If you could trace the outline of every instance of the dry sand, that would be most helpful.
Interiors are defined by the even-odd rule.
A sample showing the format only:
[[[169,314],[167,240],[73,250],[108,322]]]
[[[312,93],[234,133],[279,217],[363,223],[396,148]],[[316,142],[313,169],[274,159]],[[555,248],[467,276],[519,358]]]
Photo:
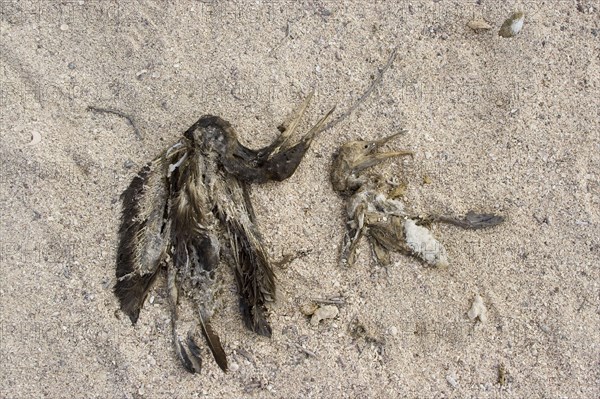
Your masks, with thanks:
[[[600,394],[600,274],[600,117],[599,2],[590,0],[548,1],[419,1],[388,3],[305,1],[297,4],[285,2],[141,1],[1,1],[0,36],[1,129],[0,398],[192,398],[196,397],[503,398],[598,398]],[[257,148],[276,137],[276,126],[313,87],[317,92],[302,130],[336,103],[340,115],[360,96],[396,47],[399,55],[371,96],[348,118],[318,138],[293,177],[281,183],[253,187],[252,198],[271,256],[304,251],[309,254],[278,270],[278,300],[270,307],[273,339],[259,337],[242,328],[233,289],[215,320],[232,368],[222,374],[203,345],[204,368],[200,376],[186,373],[172,351],[164,279],[159,280],[135,327],[119,311],[112,289],[121,194],[141,165],[155,156],[203,114],[212,113],[231,121],[246,144]],[[409,180],[407,199],[414,209],[439,212],[494,211],[508,216],[505,225],[478,233],[438,226],[434,232],[447,248],[451,266],[442,271],[397,254],[388,270],[373,265],[365,244],[355,267],[347,270],[336,265],[343,230],[342,203],[327,181],[332,152],[350,138],[376,139],[402,128],[410,131],[391,146],[416,151],[415,159],[389,162],[380,170]],[[343,297],[338,316],[313,327],[299,309],[312,298]],[[513,39],[497,36],[501,23],[517,8],[526,12],[524,29]],[[486,322],[471,321],[467,315],[476,294],[481,296],[487,308]],[[484,17],[494,29],[477,33],[466,26],[473,17]],[[116,115],[88,111],[89,105],[129,114],[132,123]],[[498,384],[498,368],[505,369],[504,384]],[[187,311],[182,317],[192,322],[195,314]]]

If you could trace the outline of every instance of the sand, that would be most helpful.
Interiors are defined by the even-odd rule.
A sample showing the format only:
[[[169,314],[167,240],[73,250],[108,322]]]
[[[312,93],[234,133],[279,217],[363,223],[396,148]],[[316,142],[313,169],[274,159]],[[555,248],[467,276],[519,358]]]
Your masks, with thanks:
[[[2,1],[0,19],[0,210],[0,398],[227,398],[250,397],[279,398],[596,398],[600,396],[600,111],[599,1],[501,2],[492,1],[328,2],[106,1],[22,1]],[[156,284],[135,327],[120,311],[112,291],[121,195],[140,166],[163,150],[204,113],[216,114],[231,122],[247,146],[261,147],[277,136],[276,126],[313,88],[317,92],[300,131],[304,131],[335,103],[340,116],[365,90],[396,48],[398,56],[372,94],[347,118],[318,137],[295,174],[287,181],[252,187],[252,198],[269,253],[274,260],[299,251],[306,255],[277,270],[279,298],[270,307],[273,338],[252,335],[241,323],[232,280],[215,322],[230,360],[230,372],[222,373],[203,344],[203,373],[191,376],[180,366],[172,348],[163,276]],[[344,228],[342,202],[327,180],[333,151],[349,139],[377,139],[402,128],[409,130],[389,147],[414,150],[415,158],[386,162],[377,171],[408,181],[407,204],[423,212],[493,211],[507,216],[506,223],[494,229],[473,232],[440,225],[433,230],[448,252],[449,266],[441,270],[397,254],[387,269],[374,265],[365,242],[354,268],[339,267],[337,258]],[[313,326],[300,309],[312,300],[334,298],[340,314]],[[496,35],[502,23],[515,9],[525,11],[525,24],[517,37],[506,39]],[[480,295],[487,310],[484,322],[467,316],[476,295]],[[467,23],[482,16],[493,29],[475,33]],[[181,316],[191,324],[196,318],[190,309]],[[89,110],[90,105],[127,116]]]

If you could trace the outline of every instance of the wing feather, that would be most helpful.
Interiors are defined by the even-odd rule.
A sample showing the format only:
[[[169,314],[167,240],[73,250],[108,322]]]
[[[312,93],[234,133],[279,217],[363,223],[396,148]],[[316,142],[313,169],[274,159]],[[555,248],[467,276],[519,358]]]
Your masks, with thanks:
[[[170,225],[167,221],[169,190],[167,179],[169,164],[184,149],[180,148],[174,152],[168,151],[145,165],[122,195],[123,206],[119,236],[119,243],[117,255],[116,274],[117,282],[113,290],[120,301],[121,308],[130,318],[134,324],[137,320],[146,296],[156,277],[161,264],[166,255],[170,240]]]

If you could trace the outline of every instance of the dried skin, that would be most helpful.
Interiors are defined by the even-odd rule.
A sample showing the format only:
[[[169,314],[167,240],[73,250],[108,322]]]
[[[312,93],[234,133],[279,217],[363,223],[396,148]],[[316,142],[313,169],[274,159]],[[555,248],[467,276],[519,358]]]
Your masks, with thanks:
[[[281,133],[271,145],[258,150],[249,149],[240,143],[234,130],[228,122],[216,116],[203,116],[185,132],[183,138],[143,168],[123,194],[123,208],[116,273],[117,283],[114,289],[122,308],[134,324],[137,320],[146,296],[161,268],[166,269],[173,338],[176,351],[184,367],[192,373],[201,371],[200,350],[191,331],[183,341],[179,332],[178,305],[180,298],[191,298],[198,312],[201,330],[217,363],[223,370],[227,370],[227,359],[218,335],[211,326],[210,320],[217,306],[216,300],[221,290],[223,263],[229,263],[233,271],[239,292],[241,308],[247,327],[260,335],[271,336],[271,328],[268,321],[266,303],[275,299],[275,279],[269,258],[257,227],[246,184],[285,180],[294,173],[315,136],[333,111],[329,111],[310,131],[294,144],[290,144],[290,139],[306,109],[312,94],[279,129]]]

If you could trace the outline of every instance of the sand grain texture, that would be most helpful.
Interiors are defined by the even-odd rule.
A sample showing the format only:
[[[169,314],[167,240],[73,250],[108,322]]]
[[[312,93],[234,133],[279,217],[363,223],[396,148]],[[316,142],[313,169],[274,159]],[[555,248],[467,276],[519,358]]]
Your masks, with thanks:
[[[359,397],[595,398],[600,396],[600,54],[598,1],[506,2],[410,1],[397,4],[323,1],[288,2],[136,1],[60,1],[2,1],[0,19],[0,246],[0,398],[180,398],[203,397],[328,398]],[[294,176],[284,182],[252,187],[252,200],[272,258],[302,250],[305,255],[278,270],[278,300],[270,307],[273,336],[270,340],[243,329],[232,284],[214,323],[230,361],[230,372],[222,374],[203,345],[204,365],[202,375],[189,375],[178,362],[171,346],[164,276],[158,280],[135,327],[120,312],[112,291],[121,194],[141,166],[173,142],[204,113],[217,114],[232,123],[244,143],[257,149],[274,139],[278,125],[312,88],[317,91],[301,132],[335,104],[340,116],[364,91],[396,47],[398,56],[371,95],[347,118],[317,138]],[[374,266],[364,242],[354,269],[342,269],[336,261],[343,232],[342,201],[331,188],[328,175],[332,152],[347,140],[381,138],[403,128],[410,130],[391,146],[415,151],[415,158],[386,162],[377,171],[408,180],[407,200],[415,210],[464,213],[471,209],[505,214],[508,222],[494,229],[473,232],[440,225],[432,230],[448,252],[449,268],[435,269],[396,254],[387,270]],[[313,327],[299,308],[308,301],[333,297],[340,314]],[[496,34],[505,18],[521,8],[526,14],[523,31],[508,40]],[[467,315],[475,294],[483,296],[488,313],[486,323],[472,322]],[[479,16],[494,27],[477,33],[466,25]],[[90,111],[88,107],[115,110],[129,117]],[[181,316],[191,324],[197,319],[189,307]],[[504,385],[497,384],[500,364],[505,369]]]

